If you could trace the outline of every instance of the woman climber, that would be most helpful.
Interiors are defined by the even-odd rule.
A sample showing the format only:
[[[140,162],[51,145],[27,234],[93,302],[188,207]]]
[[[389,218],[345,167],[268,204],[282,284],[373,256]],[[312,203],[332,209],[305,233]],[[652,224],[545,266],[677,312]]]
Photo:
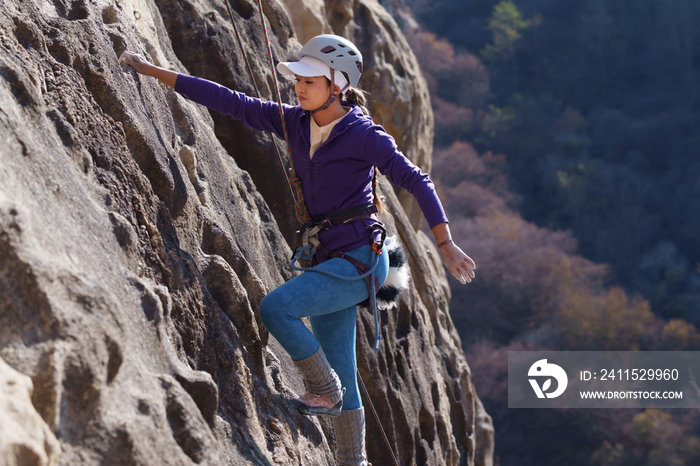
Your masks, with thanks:
[[[352,42],[335,35],[321,35],[311,39],[301,50],[297,62],[278,63],[279,73],[296,76],[295,91],[299,101],[297,106],[283,105],[283,111],[289,133],[292,158],[308,210],[317,234],[311,271],[322,272],[300,274],[269,293],[260,303],[260,313],[263,323],[289,354],[306,381],[307,394],[290,401],[304,414],[332,416],[337,440],[339,464],[366,466],[365,439],[365,419],[358,386],[355,346],[357,304],[375,297],[369,294],[386,280],[390,263],[386,253],[381,253],[384,231],[376,215],[376,169],[413,194],[431,228],[448,271],[464,284],[474,279],[476,264],[452,240],[446,215],[430,179],[398,150],[393,138],[373,122],[367,111],[365,94],[356,88],[363,69],[362,55]],[[241,121],[245,126],[284,135],[278,104],[249,97],[209,81],[156,67],[137,54],[125,50],[119,60],[142,74],[155,77],[189,99]],[[312,332],[300,320],[309,316]],[[369,280],[347,280],[369,274]]]

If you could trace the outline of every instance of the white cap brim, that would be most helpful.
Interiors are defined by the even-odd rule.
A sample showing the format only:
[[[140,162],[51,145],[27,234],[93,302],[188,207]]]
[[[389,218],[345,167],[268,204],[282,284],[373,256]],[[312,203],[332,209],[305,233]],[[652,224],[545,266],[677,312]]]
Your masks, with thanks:
[[[296,75],[305,77],[309,77],[326,76],[323,72],[307,64],[300,62],[282,62],[277,65],[277,68],[280,73],[286,75]]]
[[[282,62],[277,65],[277,68],[280,73],[286,75],[295,75],[305,77],[313,77],[324,76],[330,80],[330,69],[328,65],[322,61],[314,57],[309,56],[305,56],[297,62]],[[338,85],[340,89],[344,89],[348,83],[343,73],[336,71],[334,74],[334,84]]]

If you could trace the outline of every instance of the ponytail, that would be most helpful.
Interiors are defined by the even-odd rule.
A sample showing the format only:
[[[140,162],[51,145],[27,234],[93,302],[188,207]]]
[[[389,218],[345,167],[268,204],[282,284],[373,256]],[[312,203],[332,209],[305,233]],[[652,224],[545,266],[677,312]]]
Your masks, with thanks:
[[[352,105],[358,106],[365,115],[372,116],[368,108],[368,102],[370,95],[369,93],[359,88],[352,87],[348,85],[341,98]],[[327,76],[326,81],[329,86],[330,86],[332,82]],[[347,74],[343,72],[343,75],[349,83],[349,80]]]
[[[350,87],[345,91],[344,96],[345,100],[349,103],[358,106],[362,111],[366,115],[371,116],[369,109],[367,107],[368,103],[369,93],[363,90],[358,88]]]

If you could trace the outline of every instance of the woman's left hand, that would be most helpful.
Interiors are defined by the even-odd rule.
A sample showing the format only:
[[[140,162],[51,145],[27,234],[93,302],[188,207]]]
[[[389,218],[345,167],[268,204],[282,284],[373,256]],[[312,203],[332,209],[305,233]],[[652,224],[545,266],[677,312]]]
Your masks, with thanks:
[[[452,241],[441,246],[439,249],[441,253],[443,261],[449,272],[463,284],[470,283],[475,276],[476,265],[473,259],[472,259],[467,255]]]

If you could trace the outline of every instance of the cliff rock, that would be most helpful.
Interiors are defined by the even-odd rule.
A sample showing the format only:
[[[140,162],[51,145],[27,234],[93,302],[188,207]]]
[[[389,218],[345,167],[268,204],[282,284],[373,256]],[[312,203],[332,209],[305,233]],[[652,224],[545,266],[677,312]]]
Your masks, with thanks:
[[[288,261],[297,226],[274,146],[283,144],[193,103],[155,81],[118,65],[118,55],[127,48],[143,54],[160,66],[203,77],[255,95],[225,5],[219,0],[118,0],[111,2],[79,0],[4,0],[0,18],[0,408],[0,427],[14,433],[0,440],[0,464],[121,465],[324,465],[335,464],[332,423],[299,415],[286,400],[303,389],[302,381],[285,353],[261,324],[256,308],[264,294],[293,276]],[[384,217],[391,233],[399,235],[409,251],[414,282],[397,310],[381,312],[383,344],[379,354],[370,349],[375,327],[369,310],[361,310],[358,322],[358,367],[401,465],[488,465],[492,431],[485,413],[479,415],[468,367],[448,311],[449,290],[436,248],[417,228],[416,211],[383,179],[380,188],[392,214]],[[301,35],[295,28],[345,34],[365,52],[368,69],[362,84],[375,95],[374,113],[414,161],[429,170],[432,144],[432,117],[425,84],[406,42],[390,16],[374,1],[304,1],[300,17],[293,3],[273,0],[262,2],[275,61],[295,58]],[[257,4],[250,0],[233,0],[231,9],[263,99],[271,99],[274,91]],[[368,455],[375,465],[393,464],[372,416],[368,415]],[[290,84],[282,79],[284,100],[294,101]]]

